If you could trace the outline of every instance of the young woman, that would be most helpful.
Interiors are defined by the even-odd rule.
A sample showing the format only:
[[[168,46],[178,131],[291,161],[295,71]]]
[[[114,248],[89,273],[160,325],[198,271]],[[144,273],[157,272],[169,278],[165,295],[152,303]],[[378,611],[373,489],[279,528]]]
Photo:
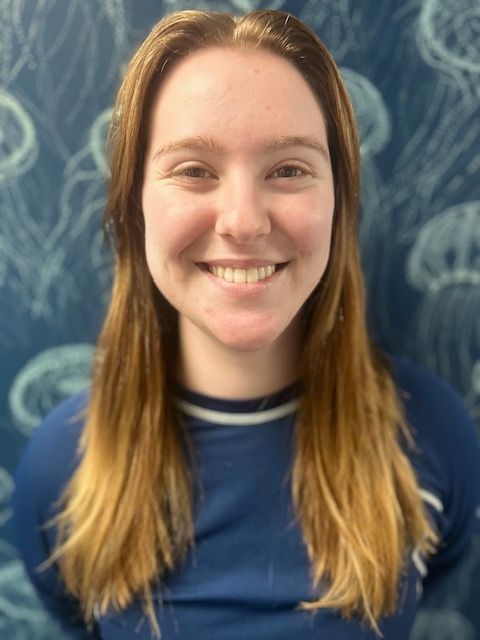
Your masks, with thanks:
[[[131,62],[118,95],[111,131],[112,173],[105,219],[117,253],[112,300],[98,346],[91,389],[58,407],[33,436],[18,473],[15,506],[19,547],[40,596],[65,627],[108,640],[159,637],[167,639],[371,639],[406,640],[422,594],[445,580],[467,551],[479,495],[479,457],[473,429],[459,401],[441,382],[407,364],[381,356],[367,336],[356,230],[359,189],[359,150],[352,109],[335,64],[320,40],[293,15],[261,10],[237,19],[225,14],[186,11],[168,16],[153,29]]]

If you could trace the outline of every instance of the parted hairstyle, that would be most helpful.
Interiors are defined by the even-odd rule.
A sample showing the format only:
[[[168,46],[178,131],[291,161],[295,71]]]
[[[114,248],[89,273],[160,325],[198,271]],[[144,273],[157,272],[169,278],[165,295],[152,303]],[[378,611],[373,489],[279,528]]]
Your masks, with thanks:
[[[379,633],[379,617],[393,613],[398,602],[399,584],[410,552],[433,553],[437,538],[424,509],[417,481],[405,451],[414,444],[404,418],[401,402],[387,363],[369,340],[365,322],[365,300],[357,237],[357,213],[359,202],[359,147],[353,110],[335,62],[320,39],[300,20],[284,12],[261,10],[239,17],[214,12],[182,11],[168,15],[155,26],[130,62],[116,100],[109,136],[112,169],[104,220],[115,249],[115,275],[110,305],[97,347],[90,397],[80,444],[80,462],[64,492],[57,520],[58,538],[50,563],[56,560],[67,589],[80,600],[86,622],[110,608],[123,609],[138,597],[158,638],[160,634],[152,597],[164,573],[178,564],[194,542],[192,514],[194,463],[187,433],[176,410],[173,387],[178,349],[177,314],[154,285],[146,263],[141,193],[152,104],[166,75],[179,60],[198,50],[216,46],[272,52],[290,62],[304,78],[316,97],[325,119],[334,180],[335,204],[330,257],[325,273],[304,306],[305,337],[299,358],[303,393],[295,427],[295,449],[291,472],[292,500],[310,558],[314,599],[298,604],[305,609],[338,608],[345,618],[359,617]]]

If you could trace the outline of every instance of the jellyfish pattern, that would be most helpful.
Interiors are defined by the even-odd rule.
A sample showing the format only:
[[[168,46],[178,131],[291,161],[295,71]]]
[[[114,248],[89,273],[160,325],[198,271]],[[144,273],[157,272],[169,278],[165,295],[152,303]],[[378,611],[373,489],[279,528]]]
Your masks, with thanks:
[[[9,472],[0,466],[0,527],[4,525],[8,521],[12,514],[11,512],[10,501],[13,489],[13,480]]]
[[[0,539],[0,637],[11,640],[67,640],[67,638],[43,609],[25,572],[22,562],[18,559],[15,549],[5,541]]]
[[[93,359],[93,346],[88,344],[78,344],[74,345],[65,345],[48,349],[38,354],[23,367],[14,379],[9,394],[9,406],[14,425],[23,433],[28,436],[39,423],[45,415],[61,401],[87,387]]]
[[[460,612],[452,610],[431,608],[422,610],[418,614],[416,619],[414,628],[410,640],[476,640],[475,630],[472,625]]]
[[[141,0],[111,0],[101,2],[0,0],[0,347],[2,360],[0,387],[0,638],[39,640],[62,637],[38,603],[12,546],[8,543],[14,471],[21,448],[45,413],[63,398],[88,384],[95,340],[108,299],[112,268],[101,225],[108,169],[106,140],[116,88],[135,46],[162,15],[175,9],[201,8],[240,13],[265,7],[292,11],[310,25],[332,50],[352,99],[361,141],[362,175],[360,239],[368,292],[369,321],[382,347],[416,361],[451,381],[480,425],[480,9],[479,0],[391,0],[387,2],[343,0],[195,0]],[[418,614],[412,640],[470,640],[480,636],[480,614],[473,603],[480,591],[480,532],[467,562],[460,572],[455,588]]]

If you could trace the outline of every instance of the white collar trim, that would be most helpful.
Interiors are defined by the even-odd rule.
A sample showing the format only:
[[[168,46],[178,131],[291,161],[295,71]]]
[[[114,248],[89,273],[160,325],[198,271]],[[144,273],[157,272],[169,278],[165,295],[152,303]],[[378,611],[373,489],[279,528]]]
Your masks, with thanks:
[[[277,420],[292,414],[298,409],[300,401],[296,398],[286,403],[274,408],[260,411],[244,413],[233,413],[207,409],[194,404],[182,399],[176,399],[176,406],[186,415],[213,423],[225,425],[236,425],[240,426],[247,425],[257,425]]]
[[[437,512],[441,513],[444,511],[444,507],[440,499],[433,493],[423,488],[420,488],[420,495],[424,502],[428,504],[434,508]]]

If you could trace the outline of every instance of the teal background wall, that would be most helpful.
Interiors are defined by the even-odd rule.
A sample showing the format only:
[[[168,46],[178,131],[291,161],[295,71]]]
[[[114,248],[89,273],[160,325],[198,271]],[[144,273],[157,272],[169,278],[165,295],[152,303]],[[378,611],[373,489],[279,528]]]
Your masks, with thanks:
[[[87,384],[93,346],[108,296],[111,262],[104,247],[100,225],[108,172],[104,144],[113,98],[124,67],[138,43],[163,14],[179,8],[207,8],[238,13],[262,7],[290,10],[312,26],[332,50],[351,93],[360,128],[363,171],[361,236],[372,329],[384,348],[408,357],[447,378],[462,395],[475,420],[480,421],[480,0],[307,0],[298,2],[243,0],[196,2],[145,0],[0,0],[0,637],[12,640],[49,640],[62,637],[40,609],[13,548],[9,526],[12,477],[22,448],[41,418],[59,400]],[[419,613],[412,640],[476,640],[480,635],[480,534],[453,588]]]

